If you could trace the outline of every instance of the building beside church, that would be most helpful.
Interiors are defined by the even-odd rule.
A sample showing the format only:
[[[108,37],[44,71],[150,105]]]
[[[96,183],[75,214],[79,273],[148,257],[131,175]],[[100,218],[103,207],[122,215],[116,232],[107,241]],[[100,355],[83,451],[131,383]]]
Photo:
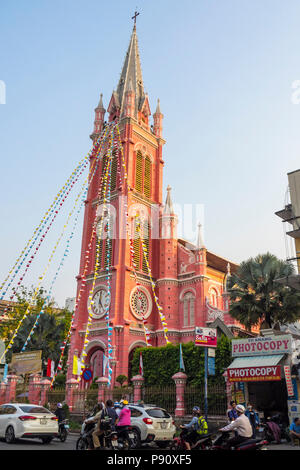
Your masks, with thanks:
[[[242,328],[229,314],[229,304],[226,289],[226,277],[237,269],[237,265],[208,250],[203,242],[200,225],[196,245],[177,237],[177,216],[174,212],[170,187],[168,187],[166,201],[163,205],[163,147],[165,143],[163,136],[163,116],[158,99],[151,126],[150,119],[151,111],[148,97],[144,89],[136,29],[135,24],[133,30],[117,88],[112,95],[106,112],[104,107],[102,94],[95,110],[94,128],[91,137],[93,141],[99,137],[107,122],[118,120],[128,178],[128,185],[118,178],[118,166],[116,159],[112,160],[111,189],[111,203],[120,218],[125,218],[123,200],[127,198],[129,218],[133,219],[131,208],[136,207],[146,215],[147,235],[144,240],[147,247],[148,259],[159,300],[168,326],[168,338],[173,343],[195,341],[195,326],[215,325],[225,328],[233,337]],[[113,358],[112,363],[113,374],[112,381],[120,374],[128,376],[131,358],[135,349],[146,345],[142,318],[146,319],[152,346],[160,346],[165,344],[164,332],[151,287],[151,282],[144,257],[140,238],[133,240],[133,256],[139,286],[139,293],[136,283],[128,238],[120,236],[118,232],[120,224],[116,224],[116,233],[111,247],[106,246],[106,240],[101,241],[100,269],[93,294],[92,321],[90,329],[86,363],[93,371],[94,377],[102,377],[103,353],[107,356],[108,330],[103,306],[108,296],[106,283],[107,271],[107,249],[111,250],[109,271],[111,288],[109,316],[112,329]],[[94,275],[95,243],[89,248],[94,221],[101,199],[98,195],[101,176],[106,162],[104,156],[89,188],[85,209],[79,274],[77,278],[77,293],[82,290],[78,307],[75,312],[70,344],[69,357],[68,379],[72,378],[72,363],[73,355],[81,356],[88,317],[88,301]],[[153,236],[152,227],[148,222],[153,207],[158,208],[159,236]],[[87,256],[89,259],[89,270],[83,281],[82,274]]]

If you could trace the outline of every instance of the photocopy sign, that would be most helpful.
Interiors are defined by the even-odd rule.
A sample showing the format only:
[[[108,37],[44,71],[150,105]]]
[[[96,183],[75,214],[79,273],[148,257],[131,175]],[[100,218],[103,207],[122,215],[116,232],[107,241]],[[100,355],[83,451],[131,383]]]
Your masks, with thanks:
[[[228,376],[229,382],[237,382],[244,381],[242,382],[259,381],[272,381],[281,380],[281,366],[260,366],[258,367],[252,367],[236,368],[228,369]]]
[[[232,357],[249,356],[259,356],[279,354],[287,354],[292,352],[292,335],[277,335],[279,336],[262,337],[250,338],[238,340],[232,340]]]

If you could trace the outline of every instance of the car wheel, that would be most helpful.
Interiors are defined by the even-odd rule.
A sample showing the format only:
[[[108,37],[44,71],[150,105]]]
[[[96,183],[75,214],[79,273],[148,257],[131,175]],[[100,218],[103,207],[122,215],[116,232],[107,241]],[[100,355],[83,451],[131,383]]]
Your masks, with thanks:
[[[15,437],[14,428],[11,426],[9,426],[6,431],[5,436],[5,441],[10,444],[14,442],[15,441]]]
[[[136,449],[140,448],[141,444],[140,433],[138,429],[134,428],[130,431],[130,433],[134,434],[134,438],[130,440],[132,441],[130,448],[132,449]]]
[[[51,443],[51,442],[53,438],[51,437],[44,437],[46,438],[42,438],[42,442],[43,444],[47,444]]]
[[[157,441],[156,443],[159,448],[164,449],[168,448],[169,444],[170,445],[169,441]]]

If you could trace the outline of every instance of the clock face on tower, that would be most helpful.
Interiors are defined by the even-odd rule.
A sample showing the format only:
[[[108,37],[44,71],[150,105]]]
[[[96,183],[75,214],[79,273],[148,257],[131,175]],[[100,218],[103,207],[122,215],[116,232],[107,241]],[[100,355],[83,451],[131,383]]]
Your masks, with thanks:
[[[109,308],[110,304],[110,295],[106,287],[102,286],[95,291],[91,302],[92,317],[98,319],[103,317],[107,312]]]
[[[139,288],[135,287],[131,292],[130,297],[130,308],[132,313],[136,318],[140,320],[143,318],[148,318],[152,311],[152,301],[151,296],[147,289],[142,286],[137,287]]]

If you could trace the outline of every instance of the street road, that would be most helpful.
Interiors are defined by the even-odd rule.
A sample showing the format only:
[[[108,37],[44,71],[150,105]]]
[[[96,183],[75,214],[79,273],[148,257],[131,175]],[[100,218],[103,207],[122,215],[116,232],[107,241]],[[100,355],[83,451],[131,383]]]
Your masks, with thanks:
[[[40,440],[36,439],[19,439],[13,444],[7,444],[4,440],[0,440],[0,452],[3,450],[8,450],[12,451],[19,450],[48,450],[76,450],[76,442],[78,438],[79,434],[69,434],[66,442],[62,443],[59,440],[55,439],[49,444],[43,444]],[[283,443],[278,445],[276,444],[271,444],[265,447],[269,450],[273,451],[292,450],[300,450],[299,446],[294,447],[288,443]],[[147,446],[149,451],[152,447],[153,450],[159,450],[153,445],[151,446]]]
[[[48,450],[46,451],[53,450],[76,450],[76,442],[79,435],[75,435],[71,434],[72,435],[68,435],[67,440],[63,443],[57,439],[55,439],[49,444],[43,444],[41,440],[37,439],[17,439],[15,443],[11,444],[7,444],[4,440],[0,440],[0,452],[3,450],[31,450],[29,451],[36,450]]]

